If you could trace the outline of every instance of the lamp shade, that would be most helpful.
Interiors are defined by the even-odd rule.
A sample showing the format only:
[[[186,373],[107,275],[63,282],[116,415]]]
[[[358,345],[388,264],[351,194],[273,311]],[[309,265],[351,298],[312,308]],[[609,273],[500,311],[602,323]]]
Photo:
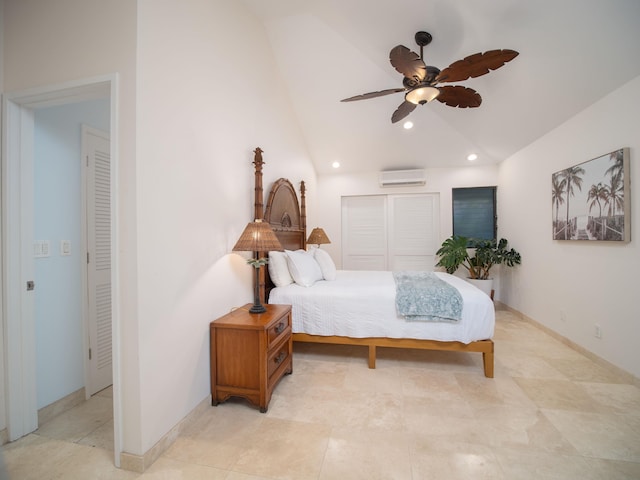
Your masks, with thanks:
[[[328,237],[322,228],[315,227],[312,231],[307,240],[307,244],[314,244],[318,245],[323,244],[327,244],[331,243]]]
[[[233,251],[267,252],[272,251],[282,251],[283,248],[271,227],[268,223],[264,223],[259,218],[248,224],[245,228],[236,244],[233,248]],[[266,308],[261,303],[259,292],[259,271],[261,266],[267,264],[267,258],[261,259],[252,259],[247,262],[255,267],[254,294],[254,303],[249,312],[253,314],[258,314],[266,312]]]
[[[437,88],[429,86],[420,86],[413,89],[406,93],[405,98],[406,101],[416,104],[423,104],[431,101],[437,97],[440,92]]]
[[[236,244],[233,248],[233,251],[248,251],[257,252],[280,251],[284,250],[278,239],[269,224],[259,219],[248,224],[245,228]]]

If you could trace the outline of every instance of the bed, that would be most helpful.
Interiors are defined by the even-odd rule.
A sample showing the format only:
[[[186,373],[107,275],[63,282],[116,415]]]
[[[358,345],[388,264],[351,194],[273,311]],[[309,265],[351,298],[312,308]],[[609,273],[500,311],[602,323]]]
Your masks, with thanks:
[[[442,272],[429,273],[457,290],[463,301],[460,321],[432,321],[410,320],[397,314],[395,299],[396,294],[394,272],[331,271],[330,265],[325,264],[321,270],[331,280],[309,279],[310,286],[303,286],[306,280],[291,284],[270,278],[279,271],[271,258],[269,268],[260,268],[259,287],[261,302],[292,304],[293,342],[303,342],[367,346],[369,368],[375,368],[377,347],[385,347],[482,353],[484,374],[488,378],[494,377],[494,343],[492,339],[495,322],[494,304],[486,294],[462,279]],[[263,201],[262,169],[264,165],[261,148],[256,148],[254,160],[255,218],[268,222],[285,249],[303,254],[306,249],[306,190],[304,182],[300,182],[300,202],[295,189],[289,180],[282,178],[272,184],[265,207]],[[318,263],[322,264],[327,253],[323,253]]]

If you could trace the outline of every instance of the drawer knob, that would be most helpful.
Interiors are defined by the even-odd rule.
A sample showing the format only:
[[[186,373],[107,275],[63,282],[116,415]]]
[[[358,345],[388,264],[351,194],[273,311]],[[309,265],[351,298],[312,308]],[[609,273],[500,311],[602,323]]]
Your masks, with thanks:
[[[286,325],[284,322],[280,322],[275,328],[275,332],[276,334],[280,334],[285,329]]]
[[[279,355],[273,359],[276,364],[280,364],[287,356],[287,355],[286,351],[281,351]]]

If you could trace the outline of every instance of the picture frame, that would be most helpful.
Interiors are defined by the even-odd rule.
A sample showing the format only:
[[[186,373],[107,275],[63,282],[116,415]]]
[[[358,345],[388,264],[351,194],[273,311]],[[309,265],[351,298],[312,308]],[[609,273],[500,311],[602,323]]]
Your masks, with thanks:
[[[554,240],[566,240],[612,242],[630,242],[630,169],[629,148],[625,147],[565,169],[552,174],[552,236]]]

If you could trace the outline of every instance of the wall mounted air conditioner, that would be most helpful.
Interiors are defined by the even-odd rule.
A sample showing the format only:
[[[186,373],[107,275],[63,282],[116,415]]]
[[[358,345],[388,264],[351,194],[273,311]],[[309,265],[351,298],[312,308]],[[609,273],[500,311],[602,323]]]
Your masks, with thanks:
[[[402,186],[416,186],[425,185],[426,179],[425,171],[421,169],[415,169],[411,170],[405,170],[383,171],[379,173],[379,182],[381,187]]]

